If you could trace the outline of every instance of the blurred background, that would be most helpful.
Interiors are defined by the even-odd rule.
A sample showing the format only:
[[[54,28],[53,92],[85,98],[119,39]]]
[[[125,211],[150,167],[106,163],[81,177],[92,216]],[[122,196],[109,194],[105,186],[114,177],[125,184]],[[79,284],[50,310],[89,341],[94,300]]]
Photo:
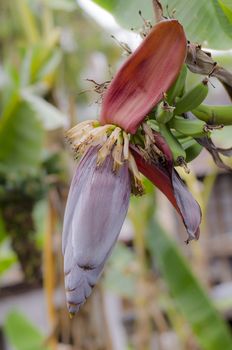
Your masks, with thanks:
[[[154,23],[152,1],[98,0],[94,2],[89,0],[1,0],[0,5],[0,350],[135,350],[207,350],[232,349],[231,327],[232,321],[232,175],[216,168],[210,155],[205,150],[190,165],[191,173],[187,176],[182,170],[177,169],[202,207],[203,216],[200,241],[185,246],[186,233],[183,224],[165,197],[149,183],[145,181],[146,195],[140,198],[131,198],[131,205],[117,245],[105,269],[104,275],[86,304],[74,318],[70,320],[66,307],[63,282],[61,243],[62,222],[70,181],[75,164],[70,151],[64,140],[64,131],[79,121],[98,118],[102,96],[98,93],[104,87],[104,83],[112,79],[117,69],[126,57],[125,42],[133,50],[141,40],[140,33],[146,24],[143,18]],[[215,60],[228,69],[232,70],[232,1],[192,0],[188,8],[184,0],[162,1],[168,14],[177,17],[185,27],[189,40],[199,43],[211,50]],[[229,104],[230,100],[222,85],[212,78],[212,85],[206,102],[214,104]],[[231,127],[225,127],[222,131],[215,133],[214,140],[219,146],[231,147]],[[187,86],[191,86],[203,78],[188,72]],[[221,12],[227,15],[226,27]],[[232,165],[231,161],[227,159],[227,164]]]

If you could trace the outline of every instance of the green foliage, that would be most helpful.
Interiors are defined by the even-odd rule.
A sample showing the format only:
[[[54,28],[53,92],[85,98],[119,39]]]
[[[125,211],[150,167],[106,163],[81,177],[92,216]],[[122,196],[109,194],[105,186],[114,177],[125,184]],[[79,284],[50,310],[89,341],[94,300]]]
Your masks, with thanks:
[[[104,0],[95,0],[96,3],[107,10],[111,12],[113,12],[117,7],[118,1],[116,0],[110,0],[112,1]]]
[[[226,15],[230,18],[231,18],[232,10],[232,4],[231,0],[218,0],[219,3]]]
[[[59,110],[42,98],[31,93],[27,91],[23,91],[22,94],[21,94],[25,101],[27,101],[32,110],[34,111],[36,115],[41,121],[43,125],[43,127],[47,130],[52,130],[60,127],[65,125],[65,118],[64,114],[59,111]]]
[[[141,28],[143,24],[140,16],[139,15],[139,11],[141,10],[144,17],[151,20],[154,18],[152,14],[152,1],[145,1],[143,2],[139,0],[126,0],[128,1],[120,0],[93,0],[107,10],[111,12],[122,26],[129,29],[134,28]]]
[[[224,3],[219,0],[211,0],[212,3],[215,9],[215,13],[220,24],[226,35],[227,34],[232,40],[232,9],[230,8]]]
[[[232,350],[232,338],[224,322],[218,313],[215,307],[197,280],[190,268],[186,260],[180,252],[176,245],[157,222],[154,218],[151,218],[147,239],[150,252],[154,258],[158,265],[160,270],[164,277],[174,301],[177,307],[191,327],[198,340],[203,350],[216,350],[220,349],[227,350]]]
[[[6,255],[8,256],[2,257],[1,255],[0,260],[0,276],[4,274],[17,260],[15,255],[11,254]]]
[[[50,55],[48,55],[44,63],[39,70],[37,74],[37,78],[38,80],[45,79],[47,80],[48,78],[57,73],[56,72],[56,71],[60,64],[62,60],[62,53],[60,49],[56,48],[55,48]]]
[[[56,48],[50,47],[44,41],[43,43],[39,43],[35,45],[26,47],[25,51],[22,58],[22,62],[19,74],[20,87],[25,87],[32,84],[44,82],[48,84],[55,74],[58,67],[61,62],[62,57],[62,53],[60,49]]]
[[[40,169],[38,168],[36,172],[30,174],[24,170],[22,172],[18,171],[19,172],[9,171],[12,169],[7,168],[8,172],[0,172],[0,205],[4,206],[5,205],[10,203],[14,204],[19,201],[24,202],[34,202],[38,201],[44,197],[48,189],[48,185],[44,179],[47,174],[45,169]]]
[[[70,12],[74,10],[77,6],[76,1],[74,0],[51,0],[47,2],[48,7],[54,10],[65,11],[70,11]]]
[[[5,72],[8,78],[1,95],[0,132],[0,158],[1,164],[0,169],[7,171],[11,171],[27,173],[35,172],[38,168],[42,160],[42,153],[45,129],[52,130],[64,126],[66,118],[58,109],[44,99],[41,95],[48,92],[61,59],[61,49],[55,48],[57,36],[53,30],[47,38],[43,42],[38,39],[39,33],[36,29],[37,23],[26,1],[24,0],[21,5],[17,2],[21,12],[21,20],[29,21],[33,29],[30,35],[29,45],[25,47],[20,58],[21,62],[18,67],[9,61],[5,64]],[[33,43],[37,37],[36,44]],[[28,31],[31,29],[29,25]]]
[[[108,264],[108,268],[107,268],[104,280],[104,286],[114,292],[123,297],[133,298],[134,296],[136,284],[136,277],[135,273],[131,274],[130,271],[130,267],[132,268],[134,262],[136,258],[134,252],[129,248],[120,243],[119,242],[113,251],[112,255]]]
[[[16,172],[21,171],[25,172],[26,171],[32,172],[37,169],[41,160],[42,152],[42,148],[44,133],[41,122],[37,118],[34,113],[25,102],[22,102],[17,105],[17,108],[12,107],[13,109],[10,113],[6,113],[2,118],[0,122],[0,157],[1,169],[8,169]]]
[[[221,8],[229,20],[231,24],[232,22],[232,2],[227,0],[218,0],[218,2]],[[231,33],[230,34],[231,36]]]
[[[28,42],[32,44],[38,41],[40,36],[38,28],[36,24],[36,19],[33,15],[32,11],[31,11],[27,0],[15,0],[14,4],[16,8],[19,15],[19,19],[21,22],[22,27],[24,28],[25,34],[27,36]]]
[[[4,220],[3,220],[1,212],[0,213],[0,244],[6,239],[7,235],[6,228],[5,230]],[[1,195],[1,188],[0,190],[0,197]]]
[[[187,38],[191,41],[216,49],[226,49],[231,48],[231,29],[229,32],[228,19],[228,13],[231,13],[231,4],[230,0],[193,0],[186,2],[186,0],[161,0],[164,10],[168,5],[168,14],[165,10],[167,16],[173,14],[171,13],[175,10],[174,16],[181,22],[184,27],[187,34]],[[147,19],[153,20],[151,1],[128,0],[126,1],[120,0],[116,2],[108,0],[94,0],[99,4],[110,11],[123,26],[127,28],[142,26],[142,22],[138,15],[138,10],[142,11],[143,16]],[[220,24],[215,14],[215,9],[212,2],[218,2],[223,10],[224,16],[221,12],[216,15],[220,17]],[[227,28],[226,32],[228,36],[225,36],[224,28]],[[219,10],[217,7],[216,12]]]
[[[45,344],[45,338],[35,326],[21,313],[17,311],[13,311],[7,315],[4,325],[4,329],[9,342],[13,345],[16,350],[48,350],[48,348]]]
[[[181,22],[185,29],[187,34],[187,38],[191,41],[200,43],[204,46],[206,46],[217,49],[226,49],[231,47],[231,39],[225,36],[225,34],[222,28],[215,15],[215,10],[211,1],[205,0],[197,1],[199,0],[194,0],[187,2],[184,0],[163,0],[162,3],[164,7],[168,4],[170,14],[175,8],[175,17]]]

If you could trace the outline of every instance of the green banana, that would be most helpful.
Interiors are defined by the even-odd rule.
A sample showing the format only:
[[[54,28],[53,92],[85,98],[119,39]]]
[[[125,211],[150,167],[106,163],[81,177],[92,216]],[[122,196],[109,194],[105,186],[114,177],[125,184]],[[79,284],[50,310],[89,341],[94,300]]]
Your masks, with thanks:
[[[203,148],[198,142],[191,137],[186,137],[188,138],[181,139],[179,140],[186,153],[186,161],[187,163],[192,161],[194,159],[199,155]]]
[[[203,148],[201,145],[196,142],[196,143],[191,146],[185,150],[186,152],[186,161],[187,163],[190,162],[196,158],[201,152]]]
[[[206,123],[200,120],[196,119],[192,120],[193,119],[185,119],[182,117],[178,116],[174,116],[170,122],[169,121],[169,126],[184,135],[195,137],[207,136],[209,134],[209,130]]]
[[[171,150],[173,157],[173,158],[175,165],[182,165],[184,162],[185,164],[186,153],[182,146],[175,136],[173,135],[171,131],[166,124],[159,124],[161,134],[165,139]]]
[[[174,112],[175,115],[180,115],[189,111],[191,111],[197,107],[203,102],[206,97],[208,93],[208,79],[204,79],[203,81],[198,84],[185,94],[177,101]]]
[[[186,77],[187,77],[187,66],[184,64],[175,82],[169,90],[168,89],[167,96],[167,102],[170,104],[174,103],[177,96],[178,97],[182,97],[183,93],[184,93]]]
[[[174,129],[169,124],[172,124],[170,123],[168,124],[170,128],[172,129],[172,133],[181,143],[185,141],[185,139],[187,139],[191,138],[190,136],[186,135],[185,135]]]
[[[192,112],[197,118],[206,122],[210,124],[217,125],[221,124],[226,125],[232,125],[232,105],[220,106],[212,106],[201,104],[196,108],[192,110]]]
[[[174,114],[173,113],[175,107],[170,106],[166,101],[163,101],[158,107],[157,112],[156,119],[158,123],[166,123],[171,120]]]
[[[158,132],[159,132],[159,127],[157,122],[155,121],[157,120],[152,119],[148,119],[147,123],[151,128],[152,129]]]
[[[182,146],[185,150],[192,146],[192,145],[196,143],[195,139],[194,139],[190,136],[186,136],[182,137],[177,137],[179,142],[180,142]]]

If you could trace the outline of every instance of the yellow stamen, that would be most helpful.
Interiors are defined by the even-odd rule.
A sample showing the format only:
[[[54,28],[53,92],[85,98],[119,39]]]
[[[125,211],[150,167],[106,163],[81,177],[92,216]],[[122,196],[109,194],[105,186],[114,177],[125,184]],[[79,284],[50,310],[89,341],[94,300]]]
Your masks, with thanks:
[[[151,162],[151,158],[148,152],[140,146],[137,146],[140,151],[140,152],[145,160],[147,161],[145,162],[149,162],[147,163]]]
[[[146,135],[148,135],[151,140],[154,140],[154,137],[153,132],[149,125],[147,123],[143,123],[143,124],[142,126],[144,131]]]
[[[138,169],[134,158],[129,149],[129,142],[130,136],[124,131],[121,128],[111,124],[100,126],[98,121],[94,120],[88,120],[77,125],[71,129],[66,133],[69,141],[73,144],[73,148],[76,154],[77,158],[87,152],[90,147],[96,146],[100,146],[97,157],[97,166],[101,166],[109,155],[112,157],[113,161],[112,171],[117,173],[124,163],[128,161],[128,164],[131,175],[132,193],[136,195],[142,195],[144,192],[141,176]],[[145,158],[149,159],[149,154],[154,152],[153,147],[154,138],[152,130],[148,126],[144,124],[145,137],[146,141],[145,141],[147,148],[143,149],[144,157]]]
[[[88,135],[88,133],[92,130],[94,129],[91,126],[87,125],[83,127],[82,130],[79,130],[75,132],[71,132],[73,133],[71,134],[66,133],[66,137],[68,141],[72,144],[75,140],[78,140],[82,138],[87,135]]]
[[[113,149],[112,154],[113,159],[114,161],[113,166],[113,170],[114,172],[118,172],[123,163],[122,158],[123,149],[122,138],[120,134],[117,140],[117,142]]]
[[[69,138],[71,138],[75,135],[81,134],[84,130],[89,129],[91,129],[99,125],[99,122],[96,120],[88,120],[83,122],[82,122],[74,126],[74,127],[70,129],[66,132],[66,136]]]
[[[98,127],[93,129],[84,135],[83,136],[83,137],[78,140],[78,138],[74,144],[74,148],[75,150],[80,152],[81,153],[84,151],[87,146],[91,146],[96,144],[95,143],[100,141],[104,142],[107,136],[107,131],[110,129],[108,124],[104,126]]]
[[[123,148],[123,154],[124,160],[128,160],[129,156],[129,138],[128,134],[124,131],[123,132],[123,139],[124,143]]]
[[[116,127],[107,140],[103,145],[98,152],[97,162],[97,166],[98,166],[102,165],[106,158],[110,153],[121,132],[121,129],[118,127]]]
[[[155,138],[152,130],[148,124],[144,123],[143,125],[143,129],[145,133],[145,148],[148,153],[153,153],[153,151],[160,156],[163,156],[163,154],[161,150],[155,145]]]
[[[132,193],[136,195],[141,195],[144,193],[144,189],[142,183],[141,174],[140,174],[138,169],[134,158],[132,154],[130,152],[129,154],[129,168],[133,177],[132,188]]]

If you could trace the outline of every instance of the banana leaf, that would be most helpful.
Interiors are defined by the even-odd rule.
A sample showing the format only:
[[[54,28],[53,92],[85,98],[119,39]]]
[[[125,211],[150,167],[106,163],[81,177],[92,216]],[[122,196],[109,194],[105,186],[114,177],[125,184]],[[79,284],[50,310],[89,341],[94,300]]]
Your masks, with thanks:
[[[147,240],[147,245],[151,254],[158,266],[165,280],[177,309],[189,324],[200,345],[203,350],[216,350],[220,349],[227,350],[232,350],[232,337],[223,319],[216,309],[212,301],[206,293],[193,273],[187,261],[181,253],[177,246],[154,218],[151,218],[148,229]]]
[[[13,345],[15,350],[50,350],[45,344],[45,338],[37,328],[21,313],[17,311],[11,311],[7,316],[3,327],[5,334],[11,345]]]
[[[221,27],[228,36],[232,39],[232,10],[225,4],[219,0],[211,0],[212,3],[214,7],[216,16],[221,26]]]
[[[0,277],[17,261],[16,256],[9,253],[9,256],[3,256],[5,257],[0,256]]]
[[[0,170],[6,171],[8,169],[16,174],[19,172],[34,172],[38,167],[41,161],[42,155],[42,150],[44,135],[44,131],[42,124],[33,111],[26,102],[19,102],[15,105],[10,106],[8,111],[3,116],[0,120]]]
[[[221,13],[219,14],[220,22],[217,13],[220,9],[214,7],[212,0],[193,0],[189,1],[183,0],[160,0],[161,3],[164,9],[168,8],[165,14],[170,17],[175,10],[174,15],[183,25],[187,34],[189,40],[214,49],[227,49],[231,48],[231,34],[228,30],[228,18]],[[122,26],[128,28],[140,28],[143,24],[141,19],[137,13],[140,9],[145,18],[153,21],[154,17],[152,13],[152,0],[147,1],[133,0],[124,1],[124,0],[113,1],[109,0],[93,0],[98,4],[112,13]],[[221,5],[223,1],[219,1]],[[227,29],[225,33],[225,28]]]

